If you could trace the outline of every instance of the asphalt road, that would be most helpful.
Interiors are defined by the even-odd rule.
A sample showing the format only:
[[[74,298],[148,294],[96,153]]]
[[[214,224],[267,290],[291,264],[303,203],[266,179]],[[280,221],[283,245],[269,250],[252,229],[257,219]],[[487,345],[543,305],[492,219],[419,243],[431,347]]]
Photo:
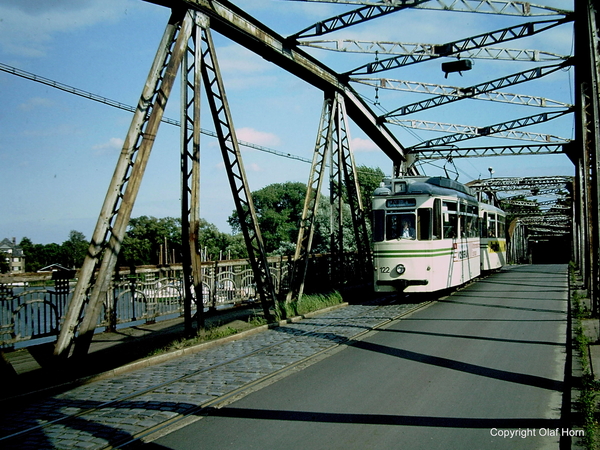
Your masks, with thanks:
[[[515,266],[484,279],[378,331],[309,367],[286,377],[146,445],[150,449],[361,449],[558,449],[563,429],[568,430],[561,420],[566,354],[567,310],[567,270],[565,265]]]

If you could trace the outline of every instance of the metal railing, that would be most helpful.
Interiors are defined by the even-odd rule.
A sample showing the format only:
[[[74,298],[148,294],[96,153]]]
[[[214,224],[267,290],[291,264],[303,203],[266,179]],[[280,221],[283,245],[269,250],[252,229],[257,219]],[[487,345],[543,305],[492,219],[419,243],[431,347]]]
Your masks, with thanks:
[[[31,345],[56,339],[72,296],[72,291],[77,281],[77,271],[72,271],[67,279],[58,272],[0,275],[0,349]],[[133,269],[121,268],[112,280],[104,302],[98,326],[110,329],[129,326],[140,321],[151,323],[162,318],[176,317],[183,314],[183,273],[181,265],[174,264],[161,266],[139,266]],[[245,260],[225,260],[202,263],[203,310],[217,310],[259,300],[250,264]],[[331,259],[328,255],[311,255],[306,284],[306,292],[317,292],[332,289],[330,273]],[[289,257],[269,257],[268,262],[277,296],[285,295],[289,287],[289,278],[291,271],[291,261]],[[353,279],[356,255],[348,254],[344,259],[346,279]]]

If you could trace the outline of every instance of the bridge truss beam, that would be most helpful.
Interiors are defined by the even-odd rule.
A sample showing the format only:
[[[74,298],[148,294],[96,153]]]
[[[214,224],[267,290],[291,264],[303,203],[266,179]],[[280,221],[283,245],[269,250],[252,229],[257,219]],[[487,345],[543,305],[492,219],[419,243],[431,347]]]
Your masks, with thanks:
[[[191,304],[194,297],[199,302],[197,306],[200,324],[203,310],[199,253],[197,247],[197,235],[199,227],[199,192],[200,78],[202,78],[239,218],[265,317],[270,318],[270,308],[275,302],[275,293],[253,203],[242,160],[208,24],[208,18],[191,9],[175,9],[162,39],[126,139],[86,257],[55,348],[55,356],[68,356],[70,347],[75,339],[74,357],[87,354],[117,260],[134,204],[165,108],[180,67],[182,67],[182,113],[181,142],[182,198],[182,235],[184,247],[184,312],[187,332],[191,332]]]
[[[554,136],[530,132],[514,131],[514,129],[544,122],[555,119],[571,112],[571,110],[563,110],[526,117],[484,127],[479,127],[448,124],[442,124],[435,122],[412,120],[403,120],[392,118],[387,122],[414,128],[427,129],[431,131],[445,131],[444,128],[457,130],[458,132],[438,138],[422,142],[406,149],[411,153],[418,152],[423,149],[448,145],[452,143],[485,136],[489,136],[513,139],[524,139],[561,144],[568,144],[568,140]]]
[[[531,4],[527,2],[508,0],[462,0],[458,2],[455,0],[428,0],[414,5],[413,8],[422,9],[491,14],[502,15],[529,16],[568,15],[571,11],[545,6]],[[359,5],[382,6],[402,6],[411,2],[404,0],[292,0],[296,1],[344,4]]]
[[[332,212],[330,223],[330,243],[332,256],[331,277],[335,282],[341,282],[343,274],[341,270],[343,266],[343,187],[346,187],[347,197],[351,212],[355,241],[357,245],[359,272],[365,281],[370,274],[372,266],[369,239],[356,171],[356,166],[350,144],[351,143],[348,120],[343,97],[338,94],[325,97],[310,173],[294,258],[289,291],[286,298],[288,302],[302,297],[312,244],[316,216],[325,176],[326,162],[329,156],[330,178],[329,176],[330,205]]]
[[[546,177],[511,177],[493,178],[482,180],[478,180],[468,183],[469,187],[480,191],[484,190],[501,191],[516,191],[520,190],[537,191],[552,189],[563,190],[570,190],[573,182],[573,177],[563,176],[548,176]]]
[[[514,26],[443,44],[436,47],[434,54],[418,54],[392,57],[369,63],[358,67],[346,73],[350,76],[371,74],[394,69],[442,57],[457,55],[471,50],[535,35],[571,21],[572,17],[567,17],[562,19],[532,22]]]
[[[59,356],[67,356],[77,330],[78,334],[75,349],[75,355],[83,355],[87,354],[102,306],[104,297],[109,285],[134,204],[164,110],[191,33],[193,24],[190,16],[177,11],[172,14],[158,49],[126,138],[85,259],[81,268],[77,284],[55,347],[55,354]]]
[[[239,220],[241,230],[244,236],[248,253],[248,258],[252,267],[265,318],[270,319],[271,315],[269,308],[275,305],[276,297],[265,250],[258,224],[258,220],[252,199],[251,191],[247,180],[241,154],[218,63],[214,45],[208,28],[202,27],[202,41],[205,46],[202,52],[202,77],[207,93],[207,98],[217,134]]]
[[[416,152],[418,160],[434,160],[454,158],[480,157],[499,156],[535,155],[564,153],[563,144],[541,144],[539,145],[503,146],[473,147],[455,147],[451,146],[446,148],[441,147],[420,149]]]
[[[199,15],[194,15],[195,26],[191,34],[187,50],[183,55],[181,71],[181,124],[180,128],[181,156],[181,217],[182,239],[182,264],[184,283],[184,322],[185,332],[188,336],[192,334],[192,302],[196,300],[197,329],[204,327],[204,307],[200,250],[198,246],[200,223],[200,136],[202,131],[200,127],[202,65],[202,36],[201,25],[208,26]]]
[[[468,87],[463,88],[459,91],[461,95],[440,95],[418,102],[403,106],[387,113],[381,117],[385,118],[401,116],[432,108],[457,101],[462,100],[489,93],[497,89],[515,85],[541,78],[561,70],[565,67],[572,64],[572,59],[567,62],[556,65],[539,67],[482,83]]]
[[[542,108],[572,108],[574,105],[543,97],[494,91],[489,91],[482,93],[471,95],[468,89],[463,87],[411,81],[390,79],[388,78],[352,78],[351,81],[379,89],[383,89],[434,95],[454,97],[458,99],[465,98],[470,98],[476,100],[482,100],[526,106],[530,106]]]
[[[302,50],[290,39],[284,38],[226,0],[143,0],[148,2],[171,8],[178,7],[186,7],[194,9],[209,17],[211,22],[210,28],[312,85],[325,92],[338,92],[343,94],[348,115],[355,123],[392,161],[397,168],[403,167],[405,161],[404,148],[392,133],[386,128],[385,124],[379,122],[376,115],[348,83],[348,78],[335,72]]]
[[[436,50],[439,44],[423,43],[409,43],[382,41],[334,40],[307,40],[297,42],[300,46],[345,53],[359,53],[385,55],[415,55],[428,54],[432,56],[437,55]],[[566,60],[570,57],[540,50],[485,47],[466,51],[460,54],[460,58],[536,62]]]

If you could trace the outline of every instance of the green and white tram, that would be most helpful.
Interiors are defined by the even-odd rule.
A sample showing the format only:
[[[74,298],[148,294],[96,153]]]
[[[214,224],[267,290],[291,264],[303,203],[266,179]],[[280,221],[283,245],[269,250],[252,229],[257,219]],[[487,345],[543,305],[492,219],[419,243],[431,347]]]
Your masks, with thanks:
[[[506,264],[506,253],[507,249],[506,236],[506,219],[504,211],[498,208],[488,204],[480,203],[480,240],[481,262],[481,271],[497,270]]]
[[[453,180],[440,177],[420,177],[387,178],[373,194],[374,285],[376,292],[431,292],[458,286],[480,275],[481,271],[480,238],[480,204],[469,188]]]

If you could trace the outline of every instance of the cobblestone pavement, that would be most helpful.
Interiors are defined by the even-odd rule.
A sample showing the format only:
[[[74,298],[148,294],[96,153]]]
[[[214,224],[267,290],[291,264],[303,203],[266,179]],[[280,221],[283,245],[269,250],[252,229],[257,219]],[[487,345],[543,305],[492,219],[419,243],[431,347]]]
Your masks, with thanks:
[[[99,449],[120,444],[149,429],[204,405],[236,390],[354,337],[380,324],[414,309],[416,305],[350,305],[317,316],[281,326],[143,369],[77,387],[65,393],[31,403],[21,408],[13,408],[0,414],[0,449]]]

